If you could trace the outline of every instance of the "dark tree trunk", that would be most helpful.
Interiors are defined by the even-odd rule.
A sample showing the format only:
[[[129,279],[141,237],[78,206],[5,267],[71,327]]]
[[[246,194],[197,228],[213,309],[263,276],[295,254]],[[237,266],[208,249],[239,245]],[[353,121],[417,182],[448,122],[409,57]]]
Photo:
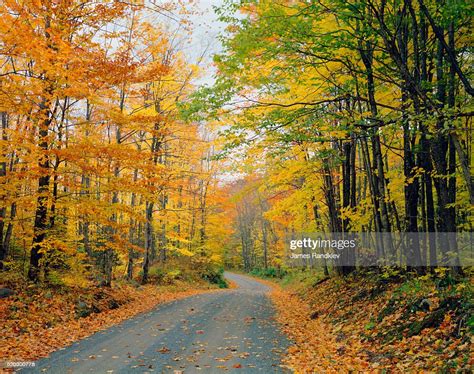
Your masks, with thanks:
[[[419,184],[418,177],[415,173],[415,159],[413,150],[416,138],[408,117],[409,98],[413,103],[415,114],[419,114],[419,100],[417,95],[410,91],[410,83],[402,77],[403,83],[402,88],[403,132],[404,170],[405,182],[404,186],[405,206],[405,228],[408,233],[418,233],[418,212]],[[401,62],[404,66],[408,67],[409,30],[408,19],[402,11],[399,15],[401,26],[398,31],[397,40],[401,58]],[[406,253],[408,268],[421,266],[420,244],[418,234],[408,236],[408,242],[406,248]],[[419,70],[418,28],[414,14],[412,18],[413,46],[415,59],[414,64],[414,75],[415,84],[419,86],[420,73]],[[416,129],[416,121],[412,127]],[[409,0],[408,8],[411,8]]]
[[[437,193],[437,214],[438,220],[437,224],[439,233],[439,244],[444,259],[449,249],[449,243],[445,234],[449,229],[449,215],[447,206],[449,203],[449,197],[447,180],[446,176],[448,171],[447,158],[448,142],[446,134],[444,130],[444,120],[441,116],[437,121],[437,131],[432,141],[432,158],[434,163],[436,174],[435,181],[435,185]],[[442,110],[446,102],[446,80],[444,72],[444,52],[442,43],[438,42],[436,61],[437,89],[436,98],[438,103],[438,107]]]
[[[355,207],[355,177],[356,179],[355,170],[355,142],[353,138],[351,141],[343,143],[344,160],[342,165],[343,185],[343,197],[342,206],[346,209]],[[341,268],[341,273],[344,275],[351,273],[355,268],[355,253],[353,249],[345,249],[342,253],[343,266]],[[349,219],[346,218],[342,220],[342,228],[345,233],[350,232],[350,224]],[[354,264],[353,266],[347,264]]]
[[[143,269],[142,284],[146,283],[148,280],[149,269],[151,262],[151,257],[155,247],[153,227],[153,218],[154,200],[146,201],[146,208],[145,216],[146,214],[145,233],[145,252],[142,271]],[[160,128],[160,123],[156,122],[154,125],[154,133],[152,138],[151,151],[151,159],[152,163],[156,166],[158,162],[159,155],[158,153],[161,147],[162,143],[159,136],[158,132]],[[155,110],[158,114],[161,112],[159,100],[155,104]]]
[[[379,257],[384,257],[386,253],[391,253],[393,247],[391,235],[386,233],[392,232],[386,199],[387,194],[386,189],[387,181],[385,175],[385,171],[381,147],[378,122],[378,110],[375,95],[375,84],[373,70],[373,58],[374,48],[369,42],[363,43],[362,40],[359,44],[359,52],[365,68],[365,72],[367,83],[367,92],[370,110],[372,118],[373,126],[369,131],[371,134],[373,161],[373,165],[371,165],[368,149],[365,149],[365,161],[367,170],[372,169],[368,176],[370,181],[374,205],[374,210],[375,214],[374,219],[377,232],[383,232],[382,237],[377,236],[377,253]]]
[[[49,131],[52,119],[52,114],[50,111],[54,89],[53,84],[46,75],[43,80],[47,85],[44,96],[39,106],[38,119],[38,144],[41,153],[38,162],[38,167],[41,173],[38,181],[37,198],[33,231],[33,237],[30,255],[30,264],[28,272],[28,278],[35,282],[39,281],[40,263],[42,256],[41,252],[48,228],[47,214],[48,216],[48,204],[50,192],[49,190],[50,184],[50,162],[48,153],[49,147]],[[45,21],[45,35],[46,39],[50,44],[50,36],[49,32],[50,20],[48,17]]]
[[[150,258],[153,242],[153,228],[152,223],[154,202],[146,202],[146,210],[145,214],[146,218],[145,229],[145,255],[143,264],[143,268],[142,283],[145,284],[148,280],[150,262]]]
[[[5,223],[7,208],[6,204],[2,200],[2,205],[0,208],[0,269],[2,269],[3,265],[2,261],[8,256],[8,252],[4,237]],[[8,117],[7,113],[3,112],[1,113],[2,135],[2,141],[7,142],[7,137]],[[7,154],[2,154],[2,157],[5,161],[0,162],[0,178],[5,178],[7,169],[7,161],[6,163]]]
[[[433,234],[436,232],[432,174],[433,168],[431,159],[430,143],[427,138],[427,128],[423,121],[420,124],[420,140],[419,165],[423,170],[422,182],[424,187],[421,197],[425,203],[425,216],[427,236],[425,236],[428,241],[428,253],[426,256],[426,263],[430,266],[435,266],[437,262],[436,245],[436,236]],[[419,44],[420,52],[420,77],[421,87],[426,87],[428,82],[427,61],[427,47],[428,31],[424,16],[420,14],[420,21],[419,25],[420,33],[419,32],[420,40]],[[424,89],[422,113],[425,118],[427,117],[429,104],[426,101],[426,89]]]
[[[134,260],[135,252],[131,246],[128,251],[127,274],[127,279],[129,280],[133,279],[133,274]],[[129,224],[130,225],[129,230],[129,241],[132,246],[137,244],[135,239],[136,235],[136,231],[137,227],[135,219],[132,217],[130,217]],[[132,209],[133,210],[136,205],[136,193],[132,192],[131,196],[131,200],[130,204]],[[138,169],[134,169],[133,180],[136,183],[138,179]]]
[[[49,158],[47,154],[49,145],[48,142],[48,135],[50,122],[49,113],[49,101],[44,101],[42,105],[42,114],[45,118],[41,119],[39,131],[39,147],[43,153],[38,163],[38,167],[42,174],[38,180],[38,185],[37,194],[38,192],[33,231],[33,242],[30,255],[30,265],[28,273],[28,278],[36,283],[39,279],[39,276],[42,244],[46,237],[46,232],[48,228],[48,220],[47,220],[50,179],[49,171],[50,165]]]

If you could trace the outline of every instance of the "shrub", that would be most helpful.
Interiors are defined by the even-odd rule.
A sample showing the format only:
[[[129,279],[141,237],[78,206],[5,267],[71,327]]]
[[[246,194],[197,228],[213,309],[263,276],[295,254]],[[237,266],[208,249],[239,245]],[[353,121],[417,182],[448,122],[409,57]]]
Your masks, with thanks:
[[[166,272],[165,271],[162,267],[157,266],[153,266],[149,268],[148,276],[149,282],[160,284],[164,283],[164,280],[166,276]],[[142,277],[143,275],[143,271],[142,269],[140,276]]]
[[[277,278],[283,278],[287,273],[287,271],[283,269],[279,268],[271,267],[267,267],[269,268],[254,268],[250,273],[250,274],[258,277]]]
[[[219,288],[227,288],[228,286],[227,282],[223,276],[224,270],[223,268],[215,266],[209,266],[202,270],[201,277],[205,280],[212,284],[215,284],[219,286]]]
[[[167,284],[171,284],[174,283],[175,280],[182,279],[182,273],[179,269],[175,269],[167,272],[165,274],[163,278],[163,283]]]

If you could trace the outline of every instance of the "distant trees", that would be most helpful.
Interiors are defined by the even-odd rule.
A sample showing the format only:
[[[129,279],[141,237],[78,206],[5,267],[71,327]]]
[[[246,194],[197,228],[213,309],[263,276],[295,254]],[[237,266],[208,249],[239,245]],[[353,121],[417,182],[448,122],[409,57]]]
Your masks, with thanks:
[[[269,207],[263,191],[257,189],[261,182],[259,179],[249,179],[233,182],[228,187],[232,205],[227,209],[236,211],[231,217],[229,224],[233,226],[234,235],[233,242],[238,244],[240,251],[238,255],[242,260],[242,266],[247,271],[257,268],[266,269],[270,267],[276,258],[277,261],[280,254],[274,254],[275,236],[273,225],[266,217],[266,213]],[[239,264],[231,262],[228,266],[235,266]]]

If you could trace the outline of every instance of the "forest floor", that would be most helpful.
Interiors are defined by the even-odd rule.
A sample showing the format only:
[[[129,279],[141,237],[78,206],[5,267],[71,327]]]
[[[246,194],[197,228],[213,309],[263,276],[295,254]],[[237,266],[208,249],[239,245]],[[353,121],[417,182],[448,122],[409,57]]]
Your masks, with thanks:
[[[38,358],[59,347],[69,346],[54,352],[46,358],[37,361],[32,372],[65,373],[71,371],[75,373],[98,372],[128,373],[132,372],[218,372],[231,371],[249,373],[283,373],[291,371],[280,366],[281,356],[289,344],[284,334],[280,332],[274,317],[274,309],[268,295],[269,287],[251,278],[236,274],[225,274],[237,288],[205,293],[201,290],[192,290],[181,292],[173,292],[147,286],[130,296],[127,288],[127,298],[135,300],[109,312],[94,313],[87,317],[75,319],[73,311],[71,316],[50,329],[27,328],[21,339],[14,342],[15,349],[10,348],[6,353],[15,360]],[[137,304],[143,304],[140,310],[149,310],[132,318],[130,316],[137,313]],[[34,311],[39,321],[47,317]],[[158,303],[178,299],[153,308]],[[32,318],[22,314],[22,318],[29,318],[28,323],[33,323]],[[89,337],[83,338],[99,330],[103,330]],[[56,305],[52,312],[59,314],[55,309],[61,307]],[[28,347],[21,348],[21,342]],[[117,324],[122,318],[127,320]],[[29,368],[21,372],[30,372]]]
[[[150,310],[159,304],[206,292],[212,291],[208,283],[192,284],[185,282],[178,282],[172,285],[164,286],[149,285],[141,286],[123,282],[117,282],[110,288],[93,288],[75,287],[45,288],[38,286],[20,287],[16,289],[14,295],[0,300],[0,324],[1,328],[0,345],[0,356],[2,360],[25,361],[35,360],[45,356],[54,351],[136,315]]]
[[[273,287],[272,299],[278,311],[278,320],[294,343],[288,350],[286,364],[298,373],[363,371],[368,372],[382,371],[397,372],[472,372],[474,362],[472,277],[455,280],[444,274],[408,277],[394,271],[390,273],[368,273],[351,276],[345,279],[337,278],[326,278],[310,273],[294,273]]]

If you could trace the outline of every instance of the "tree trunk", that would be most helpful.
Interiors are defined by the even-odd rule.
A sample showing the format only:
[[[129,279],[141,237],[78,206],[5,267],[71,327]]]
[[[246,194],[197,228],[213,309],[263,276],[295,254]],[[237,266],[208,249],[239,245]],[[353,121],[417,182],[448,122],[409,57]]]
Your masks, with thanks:
[[[38,162],[38,166],[42,173],[38,180],[38,185],[37,194],[38,192],[33,231],[33,243],[30,256],[30,265],[28,273],[28,278],[36,283],[39,279],[40,263],[42,256],[41,250],[43,242],[46,237],[46,232],[48,228],[47,214],[48,210],[47,206],[48,202],[50,179],[49,171],[50,165],[48,154],[48,134],[50,122],[48,107],[49,109],[48,101],[43,101],[43,114],[46,118],[42,119],[40,123],[39,136],[39,147],[43,153]]]
[[[145,216],[146,214],[145,233],[145,255],[143,265],[143,269],[142,284],[145,284],[148,280],[150,262],[150,258],[152,249],[153,237],[153,228],[152,224],[153,216],[153,210],[154,204],[152,201],[146,203],[146,209]]]

